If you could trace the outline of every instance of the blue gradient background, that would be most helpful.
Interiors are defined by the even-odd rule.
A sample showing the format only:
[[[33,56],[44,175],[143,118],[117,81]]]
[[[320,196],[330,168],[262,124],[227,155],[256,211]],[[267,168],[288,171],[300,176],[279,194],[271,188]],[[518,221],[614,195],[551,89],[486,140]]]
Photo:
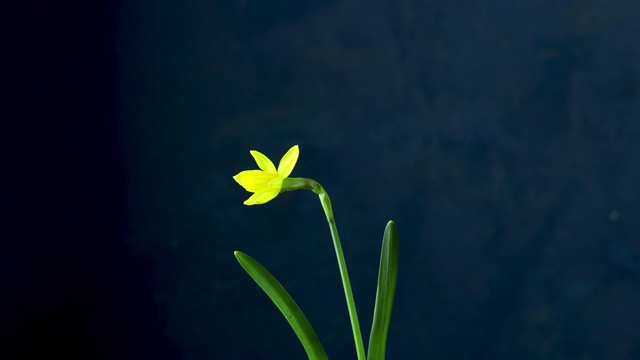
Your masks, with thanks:
[[[329,233],[317,198],[310,192],[285,193],[264,206],[242,206],[248,194],[230,178],[239,171],[255,167],[248,150],[258,149],[276,161],[292,144],[300,144],[301,155],[293,175],[313,178],[325,186],[332,199],[366,340],[370,326],[382,233],[387,220],[396,220],[400,235],[400,271],[388,346],[388,359],[640,359],[640,165],[640,3],[633,1],[291,1],[158,1],[150,2],[18,2],[2,4],[3,76],[3,161],[5,230],[0,243],[0,272],[4,286],[0,318],[0,358],[157,359],[302,359],[305,353],[283,317],[234,260],[232,250],[242,250],[259,260],[278,277],[304,310],[332,359],[355,358],[346,308]]]

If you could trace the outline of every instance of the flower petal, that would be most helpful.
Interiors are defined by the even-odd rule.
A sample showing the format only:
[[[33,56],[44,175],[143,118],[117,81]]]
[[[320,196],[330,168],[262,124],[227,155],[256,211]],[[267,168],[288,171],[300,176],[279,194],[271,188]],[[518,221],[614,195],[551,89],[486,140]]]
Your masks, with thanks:
[[[283,179],[289,176],[294,168],[298,158],[299,154],[299,149],[298,145],[295,145],[287,151],[280,161],[278,167],[277,172]]]
[[[250,152],[257,164],[260,169],[268,173],[272,173],[274,174],[276,173],[276,169],[274,165],[270,159],[263,154],[258,151],[252,150]]]
[[[254,194],[245,201],[244,202],[245,205],[252,205],[263,204],[271,200],[276,197],[279,193],[279,191],[272,191],[270,192],[264,192],[256,193]]]
[[[251,192],[270,192],[275,189],[269,187],[269,183],[274,179],[280,177],[276,174],[268,173],[261,170],[247,170],[241,172],[233,177],[235,181],[248,191]]]
[[[283,179],[283,178],[279,176],[275,178],[268,183],[268,186],[270,189],[279,191],[282,189]]]

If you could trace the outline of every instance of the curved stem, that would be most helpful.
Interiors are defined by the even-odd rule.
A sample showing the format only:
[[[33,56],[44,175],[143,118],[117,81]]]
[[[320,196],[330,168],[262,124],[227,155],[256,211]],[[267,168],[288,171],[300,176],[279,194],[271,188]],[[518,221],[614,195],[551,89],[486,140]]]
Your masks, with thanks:
[[[365,352],[356,309],[345,260],[336,225],[330,200],[328,195],[322,186],[314,180],[306,178],[285,178],[283,182],[281,192],[297,190],[310,190],[318,195],[329,225],[331,234],[333,241],[338,263],[349,313],[355,344],[358,360],[366,360]]]
[[[358,360],[365,360],[366,358],[355,304],[348,274],[346,263],[340,241],[329,197],[325,190],[316,182],[317,186],[313,186],[313,191],[318,194],[322,206],[326,215],[334,245],[344,290],[349,313],[356,349]]]

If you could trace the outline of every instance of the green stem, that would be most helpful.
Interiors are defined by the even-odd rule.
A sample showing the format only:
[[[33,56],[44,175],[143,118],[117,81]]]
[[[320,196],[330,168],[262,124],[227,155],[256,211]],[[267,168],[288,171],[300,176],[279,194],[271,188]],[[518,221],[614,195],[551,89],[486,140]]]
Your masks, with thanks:
[[[320,185],[321,190],[317,193],[325,213],[330,229],[338,262],[340,272],[348,308],[356,348],[358,360],[365,360],[366,358],[355,304],[348,274],[347,267],[340,241],[336,224],[334,217],[330,200],[328,195]]]
[[[336,225],[330,200],[328,195],[322,186],[314,180],[306,178],[285,178],[282,187],[281,192],[297,190],[310,190],[318,195],[326,216],[329,226],[334,245],[347,304],[355,343],[358,360],[366,360],[366,357],[362,338],[355,304],[348,274],[346,263]]]

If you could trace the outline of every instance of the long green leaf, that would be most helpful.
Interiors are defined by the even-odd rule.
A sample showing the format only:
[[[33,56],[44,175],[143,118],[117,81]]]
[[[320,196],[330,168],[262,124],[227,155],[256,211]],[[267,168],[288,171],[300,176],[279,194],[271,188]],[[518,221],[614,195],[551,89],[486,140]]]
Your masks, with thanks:
[[[397,279],[398,267],[398,234],[396,225],[393,221],[389,221],[385,229],[382,246],[374,315],[368,348],[367,360],[385,360],[386,342],[391,315]]]
[[[279,282],[260,264],[248,255],[236,250],[234,254],[240,264],[244,269],[262,289],[279,309],[285,317],[300,340],[310,360],[323,360],[328,358],[315,332],[304,314],[289,294]]]

